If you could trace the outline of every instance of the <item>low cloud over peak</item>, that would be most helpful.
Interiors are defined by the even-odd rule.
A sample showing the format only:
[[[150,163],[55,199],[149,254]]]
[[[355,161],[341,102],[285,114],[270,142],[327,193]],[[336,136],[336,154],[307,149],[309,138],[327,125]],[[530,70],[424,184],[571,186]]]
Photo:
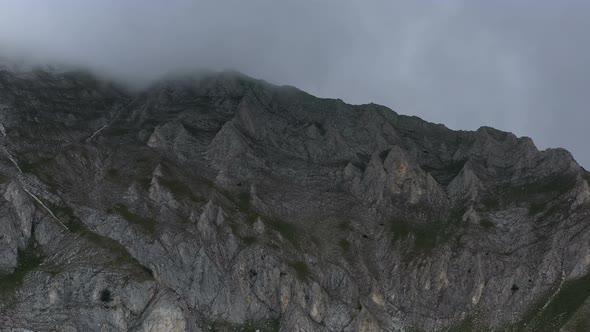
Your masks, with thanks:
[[[275,83],[293,85],[319,96],[336,97],[352,103],[376,102],[390,107],[401,113],[417,115],[429,121],[444,123],[453,129],[475,129],[485,124],[532,137],[540,148],[559,146],[567,147],[583,165],[590,166],[590,153],[587,148],[590,98],[590,46],[588,42],[590,3],[582,1],[555,2],[549,1],[441,1],[397,2],[379,0],[367,2],[351,1],[278,1],[264,0],[242,1],[139,1],[3,0],[0,15],[0,50],[9,56],[24,55],[33,61],[85,66],[104,75],[141,85],[170,73],[199,69],[235,69]]]

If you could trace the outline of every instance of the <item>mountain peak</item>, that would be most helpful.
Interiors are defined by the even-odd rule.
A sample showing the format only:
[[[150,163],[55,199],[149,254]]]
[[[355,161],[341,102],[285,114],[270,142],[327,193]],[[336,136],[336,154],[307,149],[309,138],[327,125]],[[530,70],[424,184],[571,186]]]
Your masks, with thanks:
[[[421,329],[435,332],[468,325],[474,330],[512,329],[539,330],[548,322],[565,329],[584,320],[590,293],[586,290],[590,229],[590,194],[587,174],[565,149],[538,151],[531,139],[487,127],[472,131],[456,131],[375,104],[349,105],[340,100],[318,98],[292,87],[278,86],[232,71],[168,77],[141,91],[128,91],[83,71],[60,72],[40,70],[29,76],[0,71],[0,199],[0,234],[0,293],[0,329],[40,330],[65,327],[92,332],[104,328],[180,331],[257,329],[263,331],[363,331]],[[575,291],[577,300],[562,311],[561,302]],[[78,303],[89,310],[72,309],[67,303]]]

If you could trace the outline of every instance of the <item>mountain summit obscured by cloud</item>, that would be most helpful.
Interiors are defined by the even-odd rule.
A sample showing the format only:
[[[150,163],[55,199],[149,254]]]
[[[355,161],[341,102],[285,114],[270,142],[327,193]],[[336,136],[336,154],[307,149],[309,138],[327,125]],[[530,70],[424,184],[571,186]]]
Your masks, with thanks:
[[[146,1],[0,0],[0,53],[11,57],[24,56],[34,62],[49,62],[88,67],[102,74],[140,86],[169,73],[198,69],[235,69],[275,83],[293,85],[320,96],[337,97],[353,103],[377,102],[386,105],[402,113],[418,115],[430,121],[443,123],[454,129],[474,129],[484,124],[532,137],[540,147],[561,146],[569,148],[583,165],[590,165],[590,153],[587,148],[590,97],[590,46],[588,40],[590,3],[583,1],[406,1],[274,1],[268,0],[238,1]]]

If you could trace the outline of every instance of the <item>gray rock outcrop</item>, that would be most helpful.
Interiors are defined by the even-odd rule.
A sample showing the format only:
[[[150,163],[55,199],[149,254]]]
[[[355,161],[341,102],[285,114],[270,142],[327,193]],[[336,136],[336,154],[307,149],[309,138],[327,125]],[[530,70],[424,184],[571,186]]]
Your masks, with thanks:
[[[276,86],[231,71],[159,82],[141,92],[131,92],[81,71],[53,71],[47,68],[19,71],[0,67],[0,272],[0,331],[541,331],[580,331],[590,329],[590,242],[590,175],[563,149],[538,150],[530,139],[486,127],[473,131],[455,131],[372,104],[352,106],[339,100],[319,99],[292,87]]]

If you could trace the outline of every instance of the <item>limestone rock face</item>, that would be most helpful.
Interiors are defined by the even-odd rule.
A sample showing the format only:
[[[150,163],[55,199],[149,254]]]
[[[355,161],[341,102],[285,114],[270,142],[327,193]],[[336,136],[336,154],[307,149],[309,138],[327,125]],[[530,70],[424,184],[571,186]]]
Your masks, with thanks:
[[[17,266],[18,251],[25,250],[31,236],[33,219],[36,208],[28,195],[19,186],[17,182],[11,182],[6,185],[3,197],[4,201],[3,205],[2,221],[0,224],[0,249],[2,253],[0,257],[0,271],[4,273],[12,273]]]
[[[0,68],[0,331],[351,331],[542,330],[589,330],[590,201],[589,174],[563,149],[538,150],[530,139],[486,127],[473,132],[455,131],[372,104],[352,106],[338,100],[317,98],[292,87],[276,86],[233,72],[213,73],[158,82],[141,92],[131,92],[84,72],[39,68]]]

